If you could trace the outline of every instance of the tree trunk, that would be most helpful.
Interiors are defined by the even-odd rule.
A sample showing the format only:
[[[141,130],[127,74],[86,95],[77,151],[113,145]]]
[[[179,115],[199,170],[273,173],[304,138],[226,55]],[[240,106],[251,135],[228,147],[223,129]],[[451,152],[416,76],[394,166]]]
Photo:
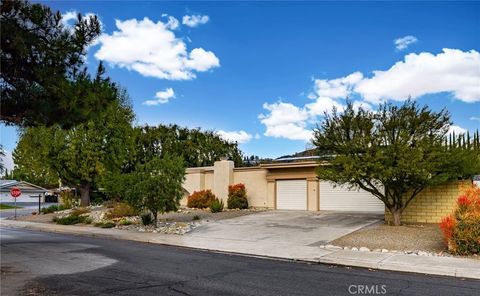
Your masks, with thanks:
[[[154,224],[156,228],[157,226],[158,212],[159,211],[153,211],[152,214],[153,212],[154,220]]]
[[[90,205],[90,191],[91,187],[90,184],[85,184],[79,188],[81,199],[80,205],[81,207],[85,207]]]
[[[403,210],[401,209],[390,209],[390,211],[392,214],[393,219],[392,221],[394,226],[401,226],[401,217]]]

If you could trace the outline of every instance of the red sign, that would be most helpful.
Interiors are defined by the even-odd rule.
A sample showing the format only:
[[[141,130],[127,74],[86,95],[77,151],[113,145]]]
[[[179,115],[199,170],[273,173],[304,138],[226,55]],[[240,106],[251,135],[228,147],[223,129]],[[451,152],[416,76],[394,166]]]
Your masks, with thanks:
[[[21,194],[21,190],[19,188],[15,187],[11,189],[10,193],[12,197],[16,198],[20,196]]]

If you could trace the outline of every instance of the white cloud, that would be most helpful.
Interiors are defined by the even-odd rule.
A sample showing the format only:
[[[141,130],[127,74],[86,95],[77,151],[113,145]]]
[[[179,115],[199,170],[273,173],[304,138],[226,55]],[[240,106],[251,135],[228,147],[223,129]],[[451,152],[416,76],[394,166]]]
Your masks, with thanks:
[[[315,90],[318,96],[334,98],[346,98],[352,92],[353,88],[358,82],[362,80],[363,74],[359,72],[355,72],[345,77],[330,80],[322,79],[315,79]]]
[[[155,94],[155,99],[153,100],[148,100],[143,102],[144,105],[151,106],[167,103],[171,98],[175,98],[175,94],[173,89],[172,88],[168,88],[163,91],[160,91]]]
[[[217,132],[220,137],[230,142],[236,142],[240,144],[248,142],[253,138],[253,136],[242,130],[238,131],[231,131],[227,132],[227,131],[220,130]]]
[[[209,16],[205,15],[184,15],[182,19],[182,24],[183,24],[189,27],[197,27],[198,25],[205,24],[209,21]]]
[[[336,107],[337,111],[343,111],[344,107],[342,104],[329,97],[320,97],[316,98],[315,102],[305,105],[306,109],[312,117],[324,115],[324,113],[330,113],[334,110],[332,109]]]
[[[290,103],[279,102],[271,104],[265,103],[262,107],[270,112],[266,115],[262,114],[259,115],[260,122],[266,126],[266,131],[264,135],[278,138],[281,137],[293,140],[310,140],[312,136],[312,131],[306,129],[308,120],[310,116],[308,112],[305,108],[300,108]]]
[[[473,102],[480,101],[480,53],[474,50],[466,52],[455,49],[443,49],[443,52],[436,55],[426,52],[415,54],[414,53],[406,55],[404,61],[399,61],[386,71],[374,71],[373,77],[364,79],[358,82],[354,90],[363,96],[367,101],[376,102],[386,99],[399,100],[404,100],[410,96],[416,98],[424,95],[445,92],[453,93],[456,98],[465,102]]]
[[[468,131],[467,130],[457,125],[451,125],[449,129],[448,133],[455,133],[457,135],[464,134]]]
[[[11,151],[7,150],[4,150],[5,156],[1,157],[1,161],[4,167],[10,172],[12,171],[14,167],[14,163]]]
[[[402,50],[407,49],[409,45],[416,43],[419,40],[414,36],[409,35],[399,38],[395,39],[394,42],[395,45],[397,50]]]
[[[177,29],[179,26],[179,22],[175,17],[166,15],[161,15],[168,18],[166,25],[167,28],[173,30]]]
[[[61,23],[65,26],[70,26],[72,25],[72,21],[76,21],[77,19],[78,12],[73,10],[72,11],[68,11],[62,14]]]
[[[308,98],[314,101],[301,106],[296,106],[290,103],[279,102],[271,104],[266,103],[262,106],[268,113],[259,115],[260,122],[266,126],[265,136],[281,137],[293,140],[307,140],[311,138],[311,124],[318,121],[318,116],[331,112],[334,107],[339,111],[343,111],[345,107],[343,99],[356,96],[365,99],[353,101],[353,107],[356,111],[361,107],[366,110],[373,110],[371,103],[377,103],[384,100],[405,100],[410,96],[416,98],[423,95],[444,92],[452,92],[455,98],[467,102],[475,102],[480,101],[480,54],[474,50],[466,52],[453,49],[444,49],[442,53],[435,55],[430,53],[410,54],[405,56],[405,60],[398,62],[387,71],[374,71],[373,77],[368,78],[358,71],[346,76],[334,79],[318,79],[314,80],[313,92],[309,93]],[[454,129],[457,133],[461,131],[459,127]]]
[[[473,116],[469,118],[471,119],[470,120],[480,121],[480,117]]]
[[[196,77],[196,72],[204,72],[216,67],[221,66],[219,60],[213,52],[204,50],[203,48],[195,48],[188,53],[185,42],[181,39],[177,38],[171,28],[172,24],[164,23],[161,20],[156,23],[147,18],[142,20],[133,19],[122,21],[116,19],[116,26],[118,30],[109,35],[105,34],[99,38],[100,48],[95,54],[96,58],[106,61],[113,65],[136,71],[144,76],[172,80],[188,80]]]
[[[67,28],[73,28],[77,21],[78,16],[78,12],[74,10],[70,10],[62,14],[61,23]],[[88,19],[86,20],[89,20],[91,16],[92,17],[97,16],[97,18],[100,24],[101,28],[103,27],[103,24],[97,15],[91,12],[85,13],[87,14],[82,15],[82,20]]]

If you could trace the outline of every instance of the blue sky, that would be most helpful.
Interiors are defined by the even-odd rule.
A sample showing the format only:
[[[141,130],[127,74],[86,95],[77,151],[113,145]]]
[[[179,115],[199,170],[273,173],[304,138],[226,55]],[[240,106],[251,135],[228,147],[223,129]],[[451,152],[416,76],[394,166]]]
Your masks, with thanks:
[[[275,157],[303,150],[307,145],[312,126],[322,118],[323,111],[343,107],[348,96],[359,106],[374,109],[382,99],[398,102],[410,95],[435,110],[445,107],[450,111],[457,131],[478,129],[480,125],[480,3],[416,2],[379,2],[341,3],[319,2],[241,2],[81,1],[50,1],[44,3],[64,13],[70,12],[93,13],[99,16],[103,24],[104,35],[88,52],[88,63],[94,70],[100,58],[106,62],[108,75],[129,91],[139,124],[175,123],[184,126],[218,130],[224,137],[241,141],[240,148],[247,154]],[[13,150],[17,139],[14,128],[1,126],[1,140],[7,151]]]

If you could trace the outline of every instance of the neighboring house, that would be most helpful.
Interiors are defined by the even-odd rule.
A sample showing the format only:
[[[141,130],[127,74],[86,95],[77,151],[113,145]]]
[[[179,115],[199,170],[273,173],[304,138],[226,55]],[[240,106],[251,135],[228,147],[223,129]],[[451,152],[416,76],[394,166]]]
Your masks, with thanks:
[[[15,187],[21,189],[21,195],[17,199],[16,203],[29,203],[38,202],[39,194],[41,198],[41,202],[44,202],[45,194],[48,190],[39,186],[24,181],[8,180],[0,180],[0,202],[5,203],[14,203],[15,199],[10,195],[10,190]]]
[[[317,211],[321,210],[336,211],[345,211],[369,213],[385,213],[388,220],[390,216],[385,211],[384,203],[368,192],[362,190],[348,189],[347,187],[335,186],[330,182],[319,180],[315,172],[318,162],[310,160],[304,156],[304,161],[263,164],[255,167],[235,168],[232,161],[224,160],[215,162],[214,166],[208,167],[188,168],[183,188],[190,194],[198,190],[211,189],[216,196],[226,202],[228,197],[228,185],[239,183],[244,183],[246,187],[249,205],[255,207],[260,207],[283,210],[300,210]],[[464,182],[455,182],[432,188],[427,188],[412,202],[404,213],[404,222],[440,222],[441,219],[452,211],[461,186]],[[187,201],[186,196],[181,203],[186,206]]]

